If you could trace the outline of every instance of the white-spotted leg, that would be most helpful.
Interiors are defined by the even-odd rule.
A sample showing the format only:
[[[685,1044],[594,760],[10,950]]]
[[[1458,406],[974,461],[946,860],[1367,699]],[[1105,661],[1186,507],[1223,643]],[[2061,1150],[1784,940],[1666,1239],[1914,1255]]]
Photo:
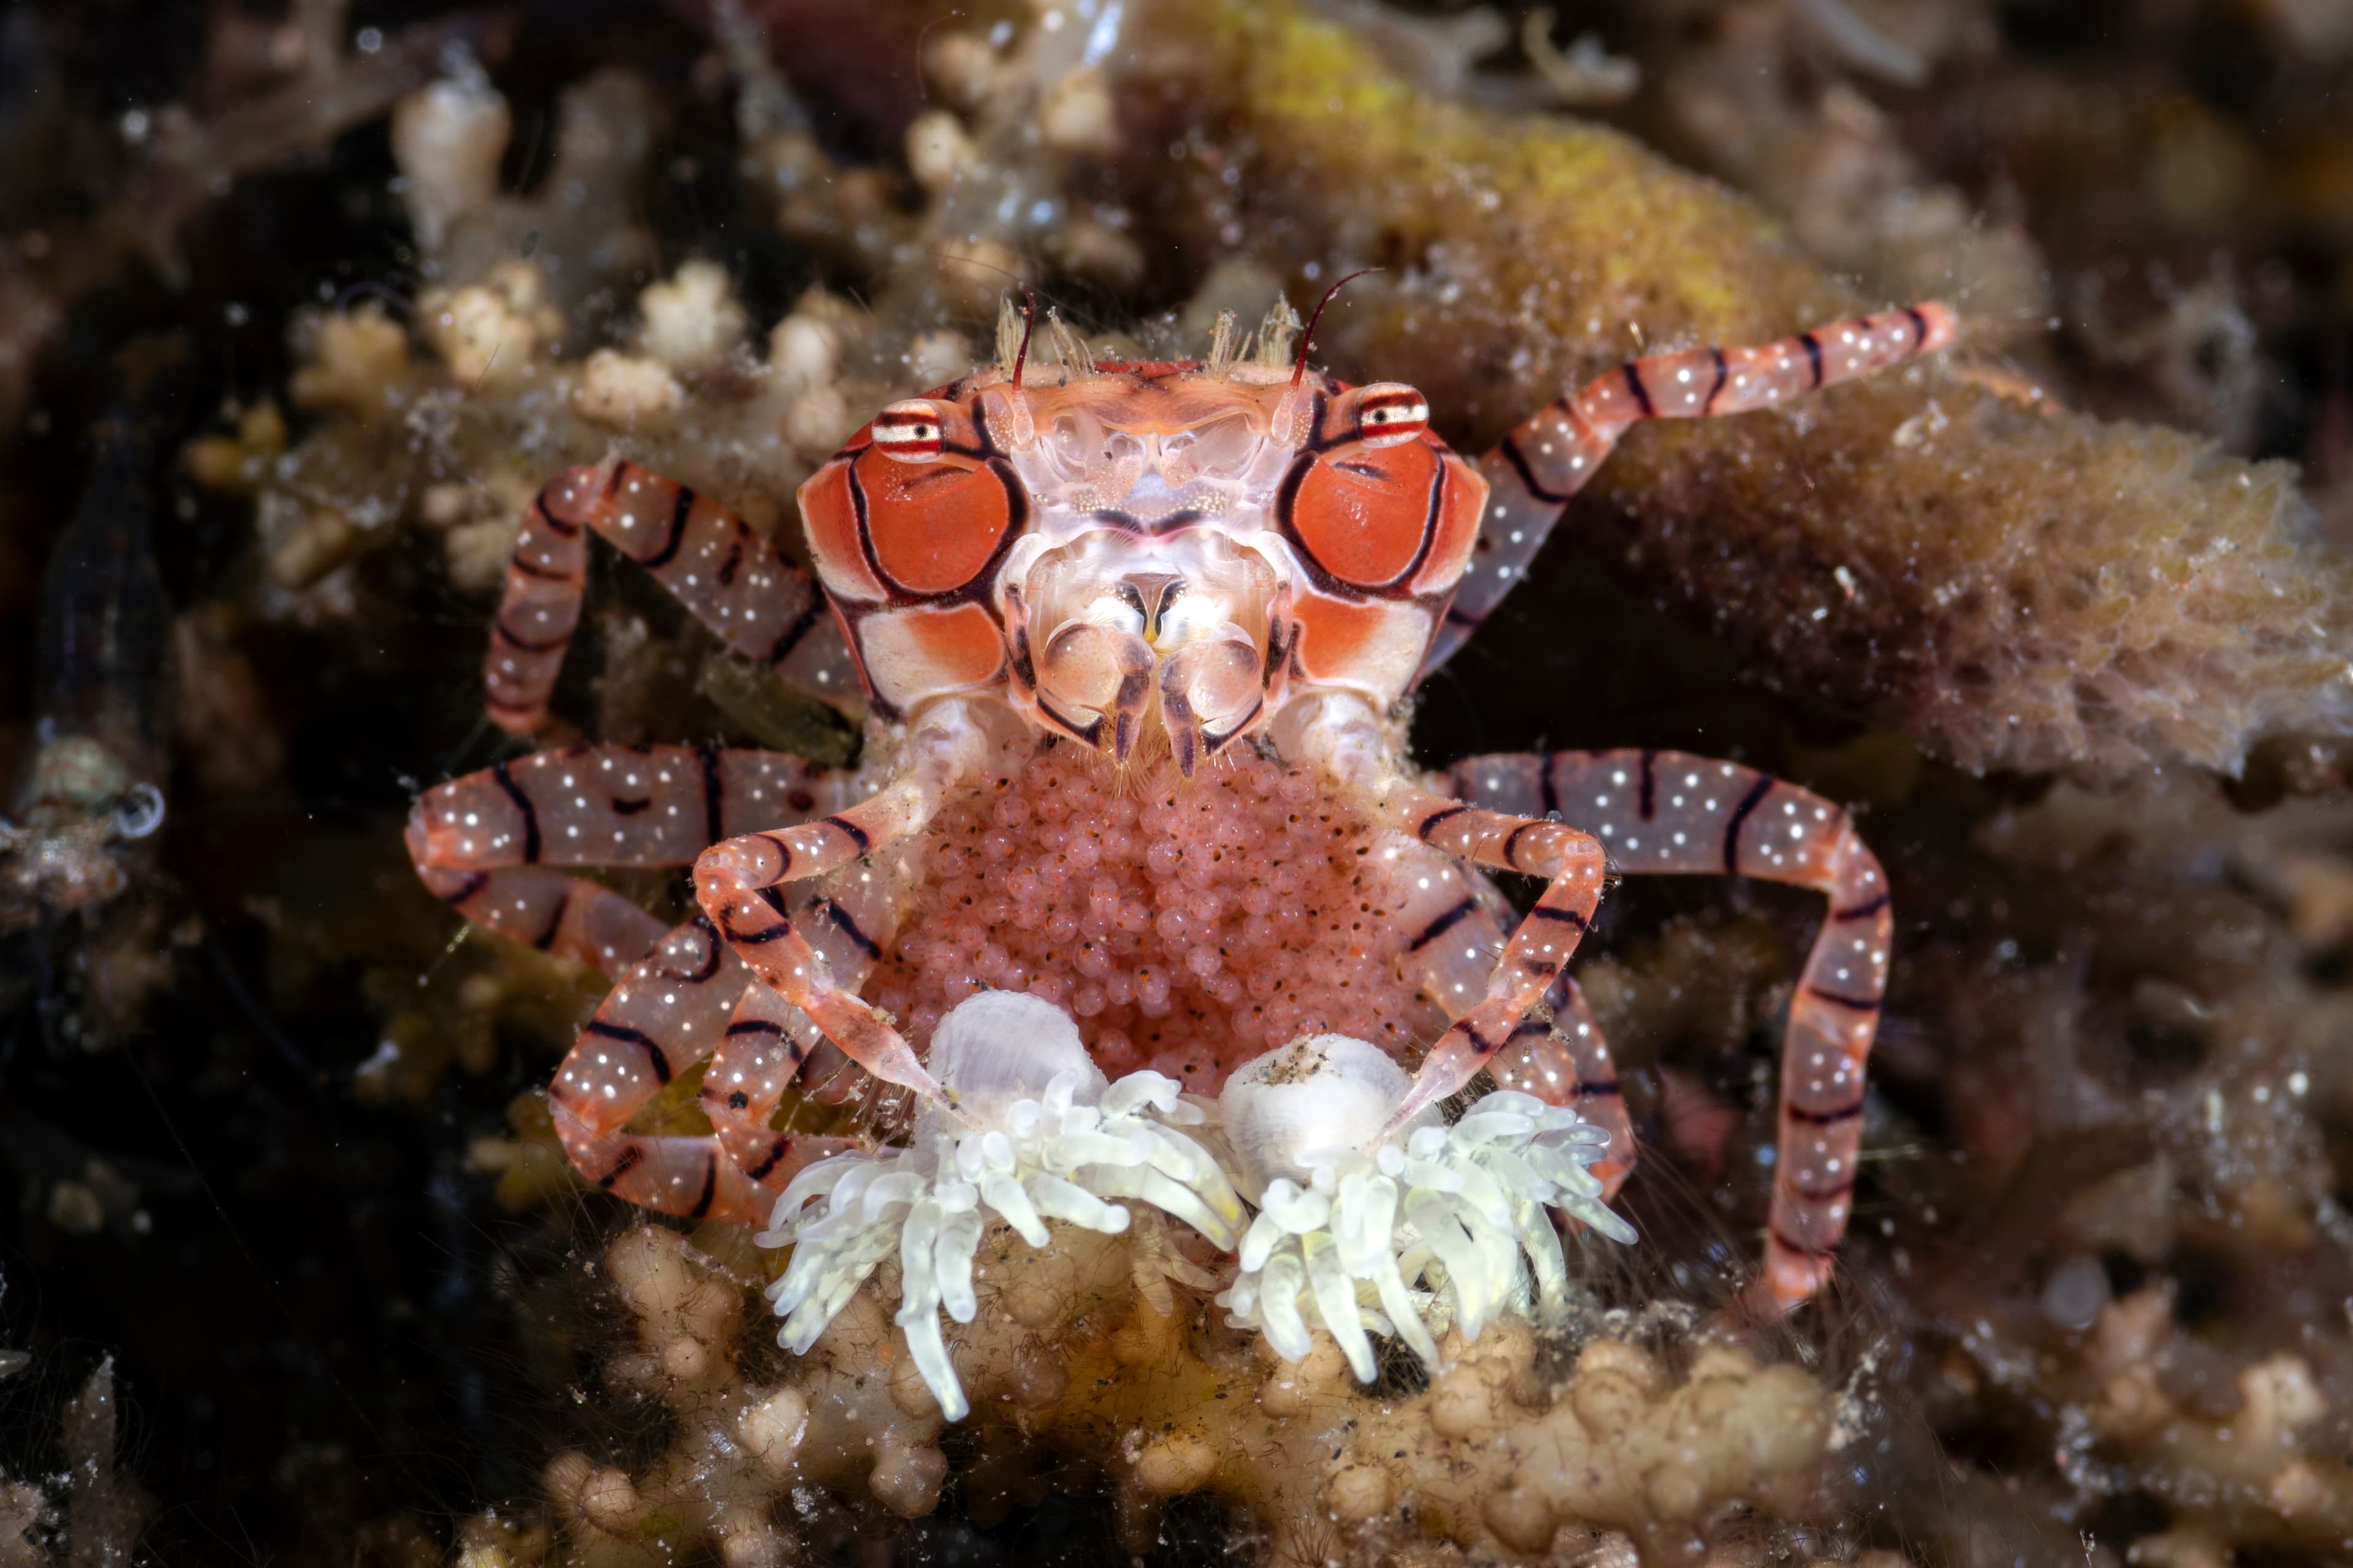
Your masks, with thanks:
[[[1475,630],[1520,577],[1570,500],[1597,471],[1623,432],[1642,419],[1726,416],[1780,405],[1827,385],[1869,374],[1915,355],[1947,347],[1957,335],[1957,321],[1947,306],[1932,302],[1843,321],[1757,347],[1674,350],[1630,361],[1546,406],[1514,430],[1477,465],[1491,489],[1475,553],[1422,666],[1425,674],[1441,663]]]
[[[753,832],[713,846],[697,859],[694,875],[697,898],[714,926],[757,978],[807,1015],[825,1037],[873,1076],[946,1103],[945,1093],[923,1067],[910,1044],[765,897],[764,890],[835,872],[903,841],[929,822],[950,794],[984,772],[991,751],[988,738],[962,702],[950,699],[928,708],[907,737],[898,777],[869,799],[796,827]]]
[[[1451,784],[1463,798],[1503,809],[1558,815],[1595,835],[1620,872],[1738,875],[1816,889],[1829,896],[1829,911],[1790,1005],[1785,1047],[1775,1189],[1757,1304],[1782,1314],[1811,1297],[1828,1278],[1849,1218],[1860,1141],[1866,1064],[1887,983],[1893,926],[1884,873],[1842,809],[1806,791],[1740,765],[1676,752],[1632,751],[1488,756],[1465,761],[1451,771]]]
[[[586,584],[586,535],[593,531],[643,567],[728,646],[803,690],[832,703],[853,701],[857,696],[839,641],[825,626],[825,599],[810,577],[733,514],[685,486],[624,459],[571,469],[545,486],[525,510],[485,663],[487,713],[501,729],[528,736],[546,719],[547,703],[577,621]]]
[[[683,866],[714,840],[761,826],[812,819],[840,802],[842,780],[795,757],[763,752],[600,745],[540,752],[434,787],[418,799],[406,835],[421,879],[473,923],[535,947],[594,963],[618,981],[576,1041],[548,1091],[555,1128],[574,1163],[591,1182],[636,1204],[687,1216],[759,1221],[792,1172],[838,1142],[782,1139],[766,1126],[799,1058],[764,1032],[732,1030],[750,977],[701,916],[670,931],[612,890],[549,866]],[[717,1050],[703,1092],[716,1138],[633,1135],[627,1123],[665,1084]],[[736,1082],[741,1100],[712,1092],[721,1080]],[[831,918],[822,907],[803,915],[811,924]]]
[[[1302,700],[1288,749],[1320,765],[1375,818],[1455,858],[1544,879],[1543,891],[1505,943],[1480,1000],[1462,1012],[1428,1052],[1404,1100],[1393,1113],[1388,1131],[1461,1088],[1514,1042],[1523,1023],[1560,976],[1599,904],[1605,876],[1602,848],[1595,839],[1559,822],[1497,814],[1438,793],[1387,761],[1394,752],[1381,722],[1359,699],[1334,694]]]

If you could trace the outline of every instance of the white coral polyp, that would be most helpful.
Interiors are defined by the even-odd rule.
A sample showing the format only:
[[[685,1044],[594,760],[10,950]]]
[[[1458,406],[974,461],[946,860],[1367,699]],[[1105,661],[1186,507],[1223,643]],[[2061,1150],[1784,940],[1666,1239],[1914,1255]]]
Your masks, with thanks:
[[[991,1219],[1008,1224],[1033,1247],[1048,1244],[1048,1218],[1110,1235],[1127,1231],[1132,1215],[1113,1198],[1144,1201],[1190,1225],[1221,1248],[1232,1247],[1244,1210],[1212,1155],[1176,1128],[1202,1121],[1206,1113],[1180,1099],[1177,1083],[1148,1070],[1110,1083],[1090,1060],[1071,1017],[1050,1004],[1022,993],[989,992],[959,1004],[936,1026],[928,1065],[958,1100],[960,1117],[924,1108],[911,1148],[836,1156],[809,1166],[788,1184],[759,1244],[797,1248],[783,1278],[771,1289],[784,1347],[805,1353],[852,1294],[894,1249],[902,1263],[902,1303],[896,1315],[918,1371],[951,1421],[970,1411],[944,1342],[938,1312],[969,1323],[977,1311],[973,1263]]]
[[[1425,1314],[1445,1313],[1470,1340],[1505,1305],[1548,1316],[1563,1306],[1568,1286],[1564,1257],[1546,1207],[1558,1208],[1602,1235],[1630,1243],[1634,1232],[1602,1203],[1602,1185],[1588,1168],[1606,1152],[1607,1133],[1566,1110],[1510,1090],[1488,1094],[1450,1127],[1429,1119],[1378,1144],[1372,1142],[1410,1085],[1406,1074],[1377,1047],[1337,1035],[1307,1038],[1247,1064],[1229,1079],[1219,1106],[1246,1184],[1258,1189],[1259,1213],[1242,1238],[1236,1281],[1217,1299],[1235,1326],[1258,1328],[1280,1354],[1296,1363],[1312,1350],[1311,1313],[1333,1336],[1360,1382],[1377,1375],[1369,1331],[1400,1338],[1434,1371],[1440,1356]]]

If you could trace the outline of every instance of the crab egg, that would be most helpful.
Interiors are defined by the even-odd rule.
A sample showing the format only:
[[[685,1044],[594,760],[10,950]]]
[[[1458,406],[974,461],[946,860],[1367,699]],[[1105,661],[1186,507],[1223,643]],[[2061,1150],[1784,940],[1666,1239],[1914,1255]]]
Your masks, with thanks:
[[[1016,1101],[1042,1100],[1053,1078],[1067,1070],[1077,1070],[1081,1080],[1072,1098],[1075,1104],[1094,1104],[1107,1086],[1106,1077],[1092,1063],[1072,1017],[1052,1004],[1028,993],[997,990],[976,994],[948,1011],[935,1026],[926,1062],[934,1078],[954,1093],[966,1115],[982,1127],[998,1127]]]
[[[1342,1151],[1368,1152],[1411,1085],[1409,1076],[1378,1047],[1349,1037],[1327,1034],[1304,1037],[1245,1063],[1228,1078],[1219,1101],[1224,1131],[1240,1169],[1245,1194],[1255,1203],[1271,1181],[1285,1176],[1303,1184],[1313,1177],[1309,1155]],[[1406,1130],[1437,1121],[1435,1108],[1416,1116]]]

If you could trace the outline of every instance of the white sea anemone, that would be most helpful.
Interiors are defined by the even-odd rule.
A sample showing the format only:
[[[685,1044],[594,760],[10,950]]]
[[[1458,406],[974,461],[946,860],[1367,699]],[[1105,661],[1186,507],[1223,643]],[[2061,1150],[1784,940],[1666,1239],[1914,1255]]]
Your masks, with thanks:
[[[965,1323],[976,1315],[973,1263],[991,1219],[1008,1225],[1034,1247],[1048,1244],[1050,1217],[1108,1235],[1128,1230],[1131,1212],[1110,1198],[1138,1199],[1186,1222],[1223,1249],[1232,1247],[1244,1211],[1226,1175],[1207,1150],[1175,1128],[1206,1119],[1168,1077],[1145,1070],[1111,1084],[1088,1058],[1074,1024],[1059,1007],[1024,993],[987,992],[960,1004],[938,1022],[928,1056],[932,1073],[957,1096],[960,1115],[924,1107],[911,1148],[834,1156],[805,1169],[782,1194],[760,1245],[797,1248],[781,1279],[771,1289],[784,1347],[804,1353],[855,1291],[894,1249],[902,1261],[900,1323],[919,1372],[951,1421],[970,1410],[943,1342],[939,1310]]]
[[[1219,1102],[1226,1134],[1260,1211],[1241,1240],[1239,1277],[1218,1299],[1236,1326],[1259,1328],[1280,1354],[1295,1363],[1311,1351],[1310,1312],[1332,1333],[1359,1381],[1372,1382],[1377,1369],[1367,1330],[1400,1338],[1435,1371],[1440,1356],[1425,1314],[1448,1315],[1470,1340],[1506,1304],[1547,1316],[1566,1302],[1566,1262],[1547,1207],[1558,1208],[1602,1235],[1630,1243],[1635,1233],[1601,1202],[1601,1184],[1588,1168],[1606,1152],[1607,1134],[1573,1112],[1513,1091],[1490,1093],[1449,1127],[1429,1111],[1385,1142],[1372,1142],[1409,1088],[1409,1078],[1378,1047],[1345,1036],[1314,1036],[1247,1063],[1229,1078]]]

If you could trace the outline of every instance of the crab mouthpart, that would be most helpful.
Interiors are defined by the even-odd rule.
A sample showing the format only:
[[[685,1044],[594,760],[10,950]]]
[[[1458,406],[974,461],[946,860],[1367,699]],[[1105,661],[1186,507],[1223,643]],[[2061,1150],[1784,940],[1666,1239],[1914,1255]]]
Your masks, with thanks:
[[[1107,531],[1087,536],[1040,558],[1027,577],[1030,646],[1037,650],[1035,707],[1044,721],[1125,763],[1155,727],[1186,776],[1262,716],[1268,682],[1267,650],[1276,596],[1276,574],[1254,552],[1206,531],[1152,540]]]

